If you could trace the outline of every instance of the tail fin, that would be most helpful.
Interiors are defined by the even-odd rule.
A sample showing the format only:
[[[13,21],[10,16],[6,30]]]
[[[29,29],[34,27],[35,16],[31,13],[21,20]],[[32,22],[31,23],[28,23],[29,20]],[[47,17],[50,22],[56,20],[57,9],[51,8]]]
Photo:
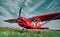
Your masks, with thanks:
[[[12,23],[17,23],[17,19],[7,19],[9,20],[4,20],[5,22]]]

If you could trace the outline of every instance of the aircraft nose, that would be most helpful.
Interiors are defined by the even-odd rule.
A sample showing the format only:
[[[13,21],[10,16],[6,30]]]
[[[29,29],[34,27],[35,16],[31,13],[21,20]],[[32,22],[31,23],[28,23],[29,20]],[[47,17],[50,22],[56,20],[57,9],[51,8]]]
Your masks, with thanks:
[[[19,20],[17,22],[21,23],[23,21]]]

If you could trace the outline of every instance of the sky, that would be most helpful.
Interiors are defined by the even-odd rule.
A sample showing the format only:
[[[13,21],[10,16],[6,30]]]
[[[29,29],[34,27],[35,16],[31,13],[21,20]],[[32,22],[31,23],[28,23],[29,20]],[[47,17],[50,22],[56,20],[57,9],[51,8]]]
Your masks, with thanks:
[[[20,7],[23,7],[21,15],[22,16],[29,18],[31,18],[33,16],[40,15],[53,12],[60,12],[60,0],[0,0],[0,27],[11,27],[20,28],[20,25],[19,27],[17,23],[11,23],[13,24],[2,21],[8,19],[13,18],[18,18],[19,12]],[[60,29],[60,20],[53,20],[55,21],[50,21],[50,22],[42,26],[45,27],[49,27],[51,29]]]

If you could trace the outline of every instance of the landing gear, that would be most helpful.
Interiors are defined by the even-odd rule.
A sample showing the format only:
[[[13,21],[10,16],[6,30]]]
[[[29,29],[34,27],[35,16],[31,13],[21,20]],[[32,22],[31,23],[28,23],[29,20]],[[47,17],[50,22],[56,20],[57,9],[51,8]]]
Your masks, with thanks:
[[[23,27],[22,32],[22,33],[26,31]]]
[[[22,30],[22,34],[24,32],[28,32],[28,28],[27,31],[24,27]]]
[[[40,34],[40,31],[38,31],[37,34]]]

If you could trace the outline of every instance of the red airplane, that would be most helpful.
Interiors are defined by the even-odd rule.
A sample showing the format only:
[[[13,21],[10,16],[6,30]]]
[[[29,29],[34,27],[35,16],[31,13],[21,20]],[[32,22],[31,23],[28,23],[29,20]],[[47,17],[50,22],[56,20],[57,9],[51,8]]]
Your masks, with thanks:
[[[19,13],[19,17],[16,19],[12,19],[4,20],[5,22],[14,23],[18,23],[19,26],[29,29],[38,29],[42,28],[42,26],[52,20],[60,19],[60,12],[57,12],[46,14],[41,15],[37,16],[33,16],[32,18],[28,18],[21,16],[20,16],[22,8],[20,8]],[[35,25],[31,22],[41,22],[44,21],[48,21],[42,24],[40,23]]]

